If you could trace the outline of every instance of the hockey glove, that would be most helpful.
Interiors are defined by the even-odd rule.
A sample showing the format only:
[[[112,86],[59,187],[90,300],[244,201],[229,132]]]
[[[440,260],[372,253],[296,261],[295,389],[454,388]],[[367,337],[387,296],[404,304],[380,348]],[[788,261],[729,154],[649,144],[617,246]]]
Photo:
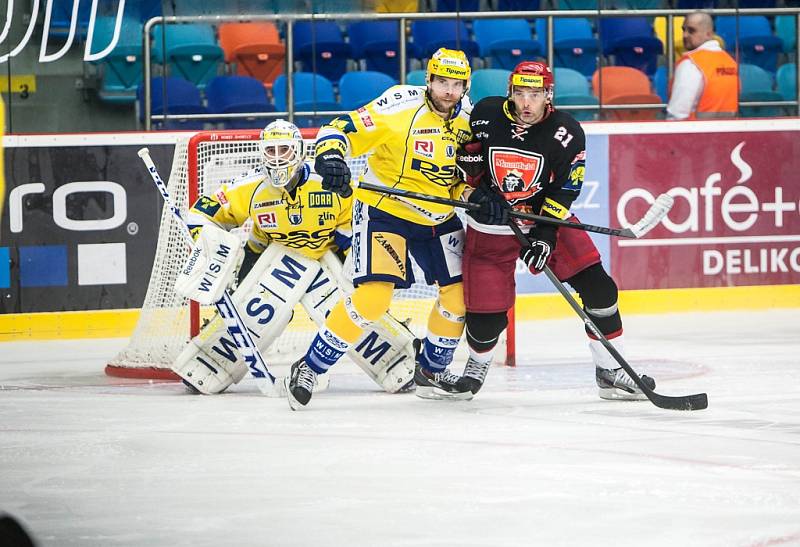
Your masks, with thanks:
[[[333,150],[329,150],[316,157],[314,167],[315,171],[322,179],[322,189],[334,192],[346,198],[352,194],[352,190],[350,186],[351,174],[348,166],[340,152]]]
[[[480,205],[480,209],[468,210],[467,214],[479,223],[490,225],[507,225],[509,220],[509,212],[510,206],[500,194],[492,189],[488,188],[486,184],[481,184],[469,195],[468,202]]]
[[[557,228],[556,226],[540,224],[533,227],[527,236],[529,243],[527,246],[523,246],[520,251],[520,259],[527,265],[531,272],[538,273],[543,270],[549,258],[555,249]]]
[[[457,170],[461,181],[474,188],[478,187],[485,172],[484,157],[482,151],[482,143],[476,141],[465,145],[457,152],[456,159]]]

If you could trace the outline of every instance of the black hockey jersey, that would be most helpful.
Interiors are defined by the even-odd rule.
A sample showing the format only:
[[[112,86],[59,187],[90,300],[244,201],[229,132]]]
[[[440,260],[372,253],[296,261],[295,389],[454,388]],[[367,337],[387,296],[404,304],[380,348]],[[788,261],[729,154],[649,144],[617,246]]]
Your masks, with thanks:
[[[518,124],[509,110],[514,107],[502,96],[485,97],[475,105],[471,114],[470,123],[474,139],[481,142],[486,173],[481,184],[493,185],[515,209],[521,212],[553,216],[562,219],[569,217],[569,208],[579,194],[584,180],[585,164],[585,135],[580,125],[571,115],[555,110],[539,123],[529,126]],[[507,227],[493,226],[491,231],[508,231]],[[469,218],[470,225],[474,225],[474,220]]]

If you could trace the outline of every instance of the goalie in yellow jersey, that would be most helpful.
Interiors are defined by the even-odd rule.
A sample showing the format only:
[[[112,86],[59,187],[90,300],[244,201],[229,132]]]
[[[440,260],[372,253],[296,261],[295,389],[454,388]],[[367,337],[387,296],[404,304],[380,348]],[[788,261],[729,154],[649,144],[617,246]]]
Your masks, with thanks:
[[[216,302],[232,281],[242,254],[244,258],[238,272],[240,282],[232,298],[260,349],[264,351],[281,335],[291,319],[296,304],[302,305],[312,320],[321,325],[341,294],[354,291],[352,285],[343,273],[342,258],[350,246],[352,198],[345,198],[323,189],[320,178],[305,161],[305,144],[297,127],[287,121],[279,120],[269,124],[261,133],[259,143],[263,158],[262,165],[196,201],[188,213],[187,222],[196,240],[195,247],[178,275],[175,285],[176,292],[204,304]],[[248,370],[220,319],[215,317],[184,349],[172,367],[187,385],[204,394],[218,393],[242,379]],[[407,328],[387,313],[364,334],[365,340],[350,351],[350,358],[387,392],[395,392],[410,384],[414,373],[414,336]],[[243,251],[239,237],[229,231],[245,224],[247,220],[253,222]]]
[[[319,375],[324,374],[362,336],[362,331],[388,311],[395,288],[407,288],[414,281],[410,259],[411,255],[423,271],[428,284],[438,284],[440,293],[428,319],[428,331],[418,355],[414,378],[417,395],[424,398],[472,398],[471,392],[462,390],[456,385],[460,377],[447,370],[464,329],[465,308],[462,288],[461,259],[464,236],[463,227],[452,206],[405,199],[390,199],[387,195],[357,188],[354,196],[352,252],[355,291],[336,304],[304,357],[293,365],[287,388],[290,407],[295,409],[308,404]],[[455,50],[439,49],[427,64],[426,86],[396,85],[365,106],[336,119],[320,130],[316,144],[315,169],[322,179],[322,187],[346,197],[351,195],[351,175],[343,157],[370,154],[361,181],[446,198],[459,198],[462,188],[455,178],[455,157],[458,146],[470,140],[469,115],[472,107],[466,97],[470,79],[470,68],[465,53]]]

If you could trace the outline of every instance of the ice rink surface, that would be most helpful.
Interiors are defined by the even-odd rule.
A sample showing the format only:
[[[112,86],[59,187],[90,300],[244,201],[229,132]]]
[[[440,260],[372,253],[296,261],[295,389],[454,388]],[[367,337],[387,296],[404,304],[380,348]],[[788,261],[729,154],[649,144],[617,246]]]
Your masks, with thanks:
[[[628,359],[633,367],[656,378],[659,393],[674,395],[708,392],[710,407],[702,412],[660,410],[648,402],[611,402],[598,399],[585,335],[577,318],[532,323],[519,326],[518,368],[493,367],[484,388],[472,402],[424,401],[411,394],[384,395],[350,363],[334,368],[330,390],[316,395],[306,410],[291,413],[285,400],[264,398],[248,379],[224,396],[189,396],[180,384],[115,379],[103,375],[103,365],[127,340],[0,343],[0,509],[21,518],[42,546],[174,546],[221,545],[306,546],[559,546],[800,546],[800,309],[767,312],[705,313],[625,317]]]

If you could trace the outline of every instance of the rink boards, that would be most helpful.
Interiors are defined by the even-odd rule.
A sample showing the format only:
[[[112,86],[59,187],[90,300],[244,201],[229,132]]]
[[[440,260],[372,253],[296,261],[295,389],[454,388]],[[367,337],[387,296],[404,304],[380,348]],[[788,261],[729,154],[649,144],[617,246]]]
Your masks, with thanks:
[[[587,134],[587,167],[584,187],[572,210],[586,223],[617,227],[637,221],[657,194],[667,192],[676,200],[666,221],[641,240],[624,240],[592,235],[607,265],[623,291],[620,304],[626,313],[657,313],[669,311],[800,307],[800,189],[796,175],[800,170],[800,119],[583,124]],[[161,207],[160,199],[135,154],[139,147],[148,146],[162,173],[170,172],[174,143],[186,133],[129,133],[5,137],[7,194],[0,232],[0,339],[98,336],[126,336],[134,324],[151,271]],[[521,319],[571,313],[542,276],[533,277],[520,269],[517,276],[519,298],[516,312]]]

